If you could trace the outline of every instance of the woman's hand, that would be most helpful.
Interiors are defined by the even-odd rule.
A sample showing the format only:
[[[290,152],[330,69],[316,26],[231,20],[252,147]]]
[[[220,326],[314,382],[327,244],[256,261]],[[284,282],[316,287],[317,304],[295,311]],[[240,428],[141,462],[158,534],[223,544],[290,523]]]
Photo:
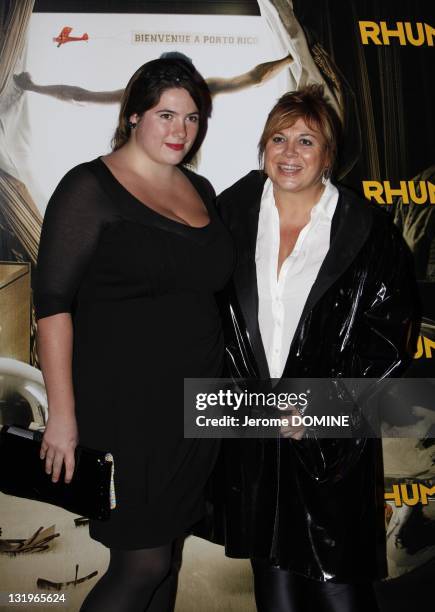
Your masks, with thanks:
[[[66,417],[63,415],[59,417],[55,416],[49,416],[41,445],[40,458],[45,461],[45,467],[46,473],[52,475],[52,482],[56,483],[59,479],[63,464],[65,464],[65,483],[69,483],[73,475],[75,464],[75,457],[74,452],[78,442],[78,432],[75,417]]]
[[[301,440],[304,434],[305,428],[303,425],[297,425],[295,426],[291,425],[291,420],[292,416],[300,416],[300,412],[296,408],[292,408],[288,413],[287,411],[285,417],[283,416],[282,418],[287,418],[289,422],[289,426],[280,426],[280,434],[282,437],[295,439],[297,440]]]
[[[75,412],[75,404],[72,379],[72,364],[73,327],[70,313],[60,313],[45,317],[38,321],[38,352],[48,397],[48,419],[40,451],[41,460],[45,460],[45,466],[47,474],[51,474],[53,482],[57,482],[60,476],[62,465],[65,464],[65,482],[69,483],[72,479],[75,463],[74,452],[78,439],[78,433]]]

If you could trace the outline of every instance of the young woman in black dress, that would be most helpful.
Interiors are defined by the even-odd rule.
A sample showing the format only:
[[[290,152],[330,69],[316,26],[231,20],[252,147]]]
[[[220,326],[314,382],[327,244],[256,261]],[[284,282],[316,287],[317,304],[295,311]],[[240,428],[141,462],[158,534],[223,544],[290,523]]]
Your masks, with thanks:
[[[114,454],[116,505],[108,522],[90,521],[90,535],[110,548],[109,569],[85,599],[81,611],[128,612],[173,610],[179,564],[174,551],[187,532],[204,514],[203,489],[216,457],[217,441],[183,439],[183,377],[219,377],[223,358],[223,341],[214,292],[223,287],[232,271],[233,252],[229,235],[213,208],[214,191],[209,182],[181,165],[194,158],[205,137],[211,106],[209,89],[191,63],[180,59],[161,59],[146,63],[131,78],[123,98],[112,153],[75,167],[62,179],[48,204],[41,237],[35,300],[38,320],[38,348],[49,401],[49,416],[40,453],[54,482],[59,480],[63,464],[67,483],[74,471],[74,450],[77,443]]]

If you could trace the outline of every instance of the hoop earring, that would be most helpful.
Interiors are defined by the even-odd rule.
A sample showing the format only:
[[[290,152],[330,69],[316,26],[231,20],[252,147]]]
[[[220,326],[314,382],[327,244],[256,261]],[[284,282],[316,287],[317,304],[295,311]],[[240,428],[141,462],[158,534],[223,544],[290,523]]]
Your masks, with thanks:
[[[328,167],[324,169],[322,173],[321,180],[322,184],[325,185],[327,184],[331,176],[331,174],[330,167],[329,169]]]
[[[136,127],[137,123],[133,122],[129,120],[127,123],[128,128],[133,129]]]

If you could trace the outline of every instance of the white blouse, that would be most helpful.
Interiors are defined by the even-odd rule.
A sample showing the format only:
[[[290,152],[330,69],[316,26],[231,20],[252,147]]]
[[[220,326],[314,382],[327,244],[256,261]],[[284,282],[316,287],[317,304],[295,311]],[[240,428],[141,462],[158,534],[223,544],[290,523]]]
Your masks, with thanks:
[[[287,360],[291,344],[310,290],[318,274],[321,265],[329,249],[332,218],[338,201],[338,189],[329,180],[319,201],[312,209],[309,223],[302,229],[292,252],[282,264],[278,279],[277,275],[280,240],[280,231],[279,214],[275,204],[272,182],[267,178],[263,191],[260,208],[255,257],[259,303],[258,320],[271,378],[281,378]]]

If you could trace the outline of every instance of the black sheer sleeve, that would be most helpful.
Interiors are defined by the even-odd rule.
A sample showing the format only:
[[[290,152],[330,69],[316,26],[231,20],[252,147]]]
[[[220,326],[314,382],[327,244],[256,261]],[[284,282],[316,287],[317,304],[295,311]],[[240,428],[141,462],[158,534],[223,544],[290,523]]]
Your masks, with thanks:
[[[107,198],[89,164],[82,164],[69,171],[58,185],[48,204],[44,218],[40,242],[36,275],[36,285],[34,298],[36,314],[38,319],[59,313],[72,311],[74,299],[84,274],[96,249],[102,227],[110,218],[111,211]]]

